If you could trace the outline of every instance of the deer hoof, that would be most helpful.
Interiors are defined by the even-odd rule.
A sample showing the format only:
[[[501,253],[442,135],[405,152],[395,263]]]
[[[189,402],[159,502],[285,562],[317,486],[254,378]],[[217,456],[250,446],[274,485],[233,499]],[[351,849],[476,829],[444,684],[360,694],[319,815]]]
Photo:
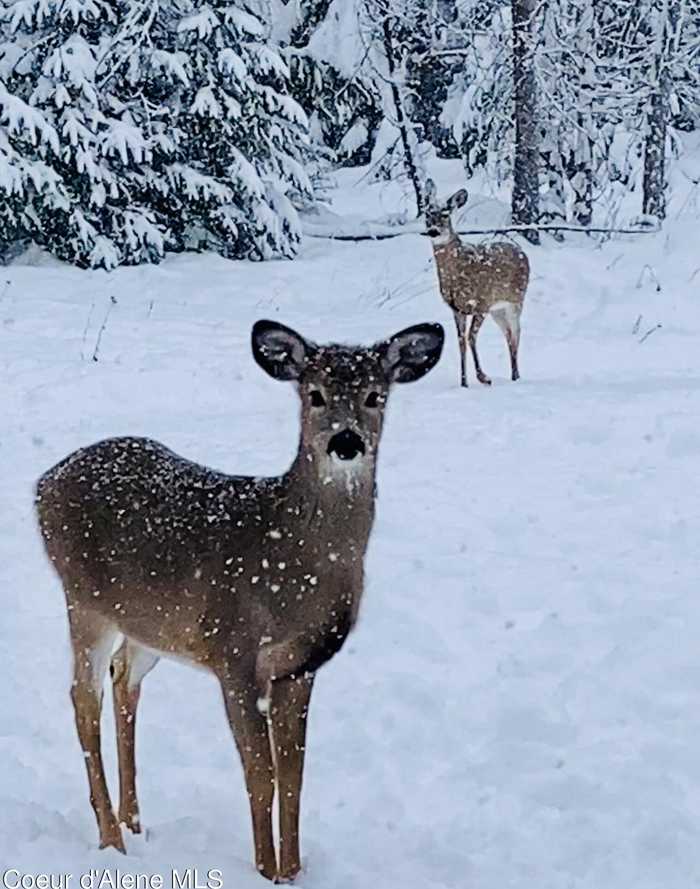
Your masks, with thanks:
[[[488,386],[492,385],[492,380],[484,374],[480,374],[479,376],[478,374],[478,381],[484,385]]]
[[[106,833],[102,835],[100,843],[100,849],[111,848],[115,849],[123,854],[126,854],[126,850],[119,826],[115,822],[114,829],[110,828]]]
[[[273,883],[277,884],[279,881],[276,865],[273,868],[263,863],[257,863],[256,868],[257,872],[263,877]]]
[[[133,812],[125,811],[124,813],[120,812],[119,819],[119,823],[124,825],[133,834],[140,834],[142,829],[138,812]]]
[[[300,871],[300,869],[286,873],[278,873],[274,881],[277,884],[291,884],[294,882]]]

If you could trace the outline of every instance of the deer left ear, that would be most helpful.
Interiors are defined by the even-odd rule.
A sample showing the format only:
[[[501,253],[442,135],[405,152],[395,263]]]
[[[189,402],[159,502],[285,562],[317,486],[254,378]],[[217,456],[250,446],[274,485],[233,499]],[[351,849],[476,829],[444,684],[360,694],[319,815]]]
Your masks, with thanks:
[[[393,382],[403,383],[418,380],[427,373],[437,364],[442,352],[444,341],[444,331],[442,325],[435,323],[425,323],[406,328],[378,346],[388,378]]]
[[[447,202],[447,208],[451,211],[463,206],[466,204],[468,197],[468,193],[466,189],[460,189],[449,198]]]

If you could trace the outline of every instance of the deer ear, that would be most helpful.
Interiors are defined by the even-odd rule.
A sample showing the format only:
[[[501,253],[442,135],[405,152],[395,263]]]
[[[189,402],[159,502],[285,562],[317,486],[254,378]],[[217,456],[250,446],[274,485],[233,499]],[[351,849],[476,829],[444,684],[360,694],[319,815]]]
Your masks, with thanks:
[[[252,332],[252,349],[255,360],[271,377],[280,380],[298,380],[306,365],[312,346],[300,335],[288,327],[273,321],[261,320],[255,323]]]
[[[388,376],[392,382],[412,382],[421,378],[435,366],[441,355],[444,342],[444,331],[442,325],[435,323],[424,323],[407,328],[380,344],[378,348],[382,354],[382,360]]]
[[[437,191],[436,186],[433,179],[429,178],[425,184],[424,191],[424,195],[429,205],[433,205],[437,202]]]
[[[460,189],[449,198],[446,206],[451,212],[467,203],[468,193],[466,189]]]

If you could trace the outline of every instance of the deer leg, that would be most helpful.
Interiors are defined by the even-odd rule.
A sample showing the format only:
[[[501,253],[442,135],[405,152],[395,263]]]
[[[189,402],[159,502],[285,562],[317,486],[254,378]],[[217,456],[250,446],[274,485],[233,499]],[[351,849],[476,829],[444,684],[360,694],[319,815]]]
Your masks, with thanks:
[[[476,374],[478,381],[486,385],[491,385],[491,380],[483,371],[480,365],[476,345],[477,336],[485,317],[483,314],[475,313],[472,318],[468,337],[470,349],[472,354],[475,366]]]
[[[69,611],[72,646],[74,654],[74,672],[71,693],[78,736],[83,751],[90,790],[90,801],[94,811],[100,836],[100,848],[113,847],[125,853],[121,832],[113,810],[105,777],[101,751],[100,722],[104,679],[118,631],[99,619],[87,614],[80,614],[77,609]]]
[[[274,881],[277,876],[277,865],[272,832],[272,807],[275,787],[273,762],[266,720],[257,709],[257,689],[253,678],[245,685],[226,677],[221,679],[221,684],[230,725],[242,762],[251,812],[254,839],[256,867],[262,876]]]
[[[513,306],[493,313],[492,316],[503,333],[507,343],[509,351],[511,366],[511,378],[513,382],[519,380],[518,354],[520,335],[520,309]]]
[[[510,326],[509,332],[506,337],[508,344],[511,362],[511,375],[512,381],[517,381],[520,377],[518,363],[518,355],[520,336],[520,309],[514,308],[511,313]]]
[[[454,316],[460,353],[461,383],[461,387],[468,387],[466,368],[466,329],[467,317],[460,312],[454,311]]]
[[[139,811],[136,789],[135,744],[135,733],[136,715],[140,694],[141,683],[146,674],[155,666],[159,657],[130,640],[126,640],[112,658],[110,670],[112,676],[114,709],[117,739],[120,789],[118,819],[120,824],[125,824],[134,834],[141,833]]]
[[[268,718],[268,725],[276,770],[279,814],[279,830],[280,856],[279,879],[285,882],[293,880],[301,870],[301,863],[299,847],[299,820],[308,709],[313,683],[313,674],[299,677],[290,677],[272,682],[272,694]]]

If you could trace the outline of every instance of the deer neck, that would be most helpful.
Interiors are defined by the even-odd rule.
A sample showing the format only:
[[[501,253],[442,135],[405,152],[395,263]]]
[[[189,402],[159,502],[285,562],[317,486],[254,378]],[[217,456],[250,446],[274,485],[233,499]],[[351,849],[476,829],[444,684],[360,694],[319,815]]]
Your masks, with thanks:
[[[298,454],[284,478],[288,507],[298,511],[312,526],[319,525],[366,545],[374,518],[376,475],[376,454],[369,453],[360,459],[346,464],[325,454],[319,455],[317,451],[306,444],[302,438]]]
[[[459,252],[463,245],[458,235],[451,229],[448,233],[432,239],[432,245],[435,258],[438,263],[445,261]]]
[[[443,239],[433,239],[432,243],[434,255],[439,277],[442,279],[451,269],[455,267],[464,246],[455,232],[451,230]]]
[[[451,230],[444,240],[433,239],[432,243],[435,261],[437,269],[440,286],[443,293],[450,290],[450,283],[458,264],[459,259],[459,255],[463,248],[463,246],[457,234]]]

